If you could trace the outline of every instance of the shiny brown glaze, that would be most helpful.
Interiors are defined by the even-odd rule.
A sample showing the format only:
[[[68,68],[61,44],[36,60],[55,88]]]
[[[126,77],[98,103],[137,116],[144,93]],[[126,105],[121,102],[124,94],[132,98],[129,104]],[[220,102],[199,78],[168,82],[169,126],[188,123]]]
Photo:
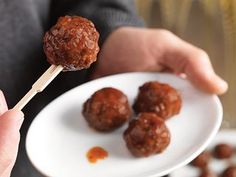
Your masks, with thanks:
[[[231,145],[225,143],[221,143],[221,144],[216,145],[213,151],[214,156],[219,159],[223,159],[230,158],[233,154],[234,149],[233,148]]]
[[[127,146],[130,151],[134,156],[141,157],[146,157],[155,154],[160,153],[166,149],[170,142],[170,133],[163,119],[153,113],[141,113],[138,117],[137,119],[132,120],[129,124],[129,126],[125,131],[123,136]]]
[[[172,87],[167,84],[163,84],[156,81],[152,81],[154,82],[148,82],[143,85],[139,88],[139,92],[134,104],[133,107],[136,113],[145,112],[151,112],[156,113],[156,114],[164,119],[167,119],[174,115],[178,114],[180,112],[182,101],[179,93]]]
[[[48,63],[56,65],[62,65],[65,71],[70,71],[84,69],[90,67],[91,63],[96,62],[97,54],[99,50],[98,43],[99,35],[94,26],[92,22],[84,18],[77,16],[66,16],[64,17],[60,17],[55,25],[48,31],[46,33],[44,37],[44,51],[47,57]]]
[[[204,151],[194,159],[191,163],[191,165],[197,167],[202,168],[206,168],[208,165],[211,158],[211,156],[210,152],[206,151]]]
[[[119,90],[114,88],[109,87],[98,90],[94,93],[84,104],[82,113],[90,126],[99,131],[111,131],[123,125],[131,116],[132,112],[128,102],[127,96]]]
[[[235,166],[231,166],[225,169],[222,174],[221,177],[236,177],[236,166],[234,165]]]
[[[106,158],[107,156],[108,158],[108,152],[102,148],[97,146],[92,148],[87,152],[87,153],[86,155],[89,162],[91,163],[95,163],[98,161],[96,160],[101,160]]]
[[[214,172],[207,169],[204,170],[203,169],[199,177],[217,177],[217,176]]]

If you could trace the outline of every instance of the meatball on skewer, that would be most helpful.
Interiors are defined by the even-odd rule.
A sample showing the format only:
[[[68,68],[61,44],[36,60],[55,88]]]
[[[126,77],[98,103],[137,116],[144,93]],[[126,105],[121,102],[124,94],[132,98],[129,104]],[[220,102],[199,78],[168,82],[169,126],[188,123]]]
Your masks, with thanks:
[[[84,18],[76,16],[67,16],[59,18],[57,23],[45,34],[44,39],[44,51],[47,57],[48,62],[53,65],[60,65],[64,67],[63,71],[71,71],[84,69],[89,68],[92,63],[96,61],[96,57],[99,50],[98,41],[99,35],[94,26],[92,22]]]
[[[60,17],[55,25],[45,34],[44,39],[44,45],[43,47],[49,63],[52,64],[49,68],[33,85],[31,89],[17,104],[14,108],[15,109],[21,110],[32,98],[35,95],[39,92],[43,91],[46,86],[63,70],[66,71],[71,71],[84,69],[89,68],[92,63],[96,61],[98,50],[99,52],[98,41],[99,35],[94,26],[92,22],[84,18],[76,16],[67,16],[63,17]]]

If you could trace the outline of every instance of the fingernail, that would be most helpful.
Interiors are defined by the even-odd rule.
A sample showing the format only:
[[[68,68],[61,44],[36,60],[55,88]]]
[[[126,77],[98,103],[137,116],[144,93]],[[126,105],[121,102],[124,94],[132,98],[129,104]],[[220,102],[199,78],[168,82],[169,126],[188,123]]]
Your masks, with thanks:
[[[1,90],[0,91],[0,116],[2,113],[3,103],[2,102],[3,98],[3,94]]]
[[[7,112],[11,114],[12,115],[9,115],[10,118],[15,119],[15,123],[19,130],[24,120],[24,113],[21,111],[13,109],[10,110]]]
[[[24,116],[23,112],[20,111],[19,113],[20,115],[18,119],[18,124],[19,128],[20,128],[24,120]]]
[[[222,94],[226,92],[228,88],[228,83],[219,77],[218,78],[218,82],[219,94]]]
[[[0,115],[4,113],[7,109],[5,98],[3,93],[0,89]]]
[[[224,81],[222,83],[222,87],[221,85],[223,92],[224,94],[228,89],[228,83]]]

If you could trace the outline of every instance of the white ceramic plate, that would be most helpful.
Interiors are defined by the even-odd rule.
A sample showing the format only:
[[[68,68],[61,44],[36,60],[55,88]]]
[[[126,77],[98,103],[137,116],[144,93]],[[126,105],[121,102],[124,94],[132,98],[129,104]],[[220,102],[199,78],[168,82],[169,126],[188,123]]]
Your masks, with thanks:
[[[207,149],[210,150],[217,144],[220,143],[227,143],[235,147],[236,147],[236,130],[224,130],[219,132]],[[175,171],[169,176],[174,177],[199,177],[199,169],[192,167],[188,165],[178,169],[178,170]],[[209,168],[217,174],[220,175],[225,168],[229,165],[229,161],[227,160],[218,160],[213,158],[210,164]],[[236,156],[234,153],[234,155],[231,160],[233,161],[230,161],[236,164]]]
[[[27,135],[26,144],[27,153],[33,165],[43,174],[47,176],[60,177],[154,177],[164,175],[171,172],[177,168],[185,165],[198,155],[211,141],[219,129],[222,119],[222,107],[220,101],[216,96],[203,93],[196,89],[187,81],[170,74],[148,73],[127,73],[106,77],[92,81],[77,87],[69,91],[53,101],[38,114],[31,125]],[[122,134],[127,125],[111,133],[99,133],[89,128],[85,120],[81,114],[82,104],[97,90],[104,87],[114,87],[123,91],[128,97],[131,105],[136,95],[139,86],[148,81],[153,81],[155,80],[169,84],[179,90],[182,96],[183,102],[181,113],[167,121],[167,125],[171,133],[171,142],[167,149],[161,154],[145,158],[135,158],[129,152],[122,137]],[[86,153],[92,146],[100,146],[108,151],[109,157],[94,164],[89,163],[86,157]]]

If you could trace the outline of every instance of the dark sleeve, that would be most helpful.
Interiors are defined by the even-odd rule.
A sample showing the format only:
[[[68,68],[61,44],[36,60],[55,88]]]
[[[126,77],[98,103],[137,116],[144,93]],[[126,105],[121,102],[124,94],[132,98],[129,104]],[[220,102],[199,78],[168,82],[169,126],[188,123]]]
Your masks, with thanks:
[[[134,2],[133,0],[53,0],[51,6],[51,14],[53,24],[59,16],[70,15],[78,15],[90,19],[95,25],[100,34],[100,46],[104,42],[107,36],[114,30],[119,27],[124,26],[135,26],[137,27],[144,26],[143,20],[137,15]]]

